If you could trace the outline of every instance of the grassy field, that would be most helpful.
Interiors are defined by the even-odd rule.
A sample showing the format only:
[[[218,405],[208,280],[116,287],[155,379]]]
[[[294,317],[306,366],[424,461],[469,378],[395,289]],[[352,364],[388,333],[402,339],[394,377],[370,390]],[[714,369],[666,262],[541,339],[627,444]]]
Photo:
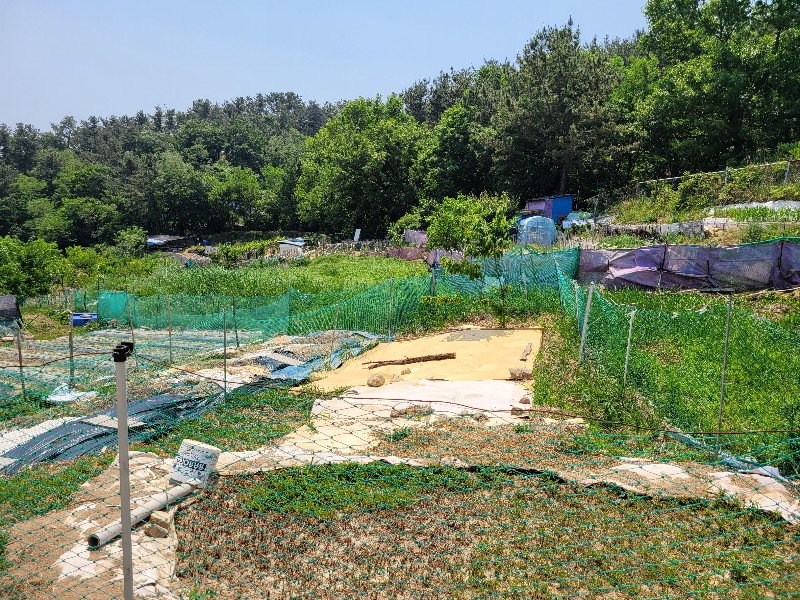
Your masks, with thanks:
[[[187,268],[177,263],[166,263],[147,275],[133,278],[115,277],[106,275],[92,282],[88,289],[126,290],[136,295],[147,296],[157,294],[168,294],[246,296],[275,296],[283,294],[290,288],[306,293],[330,292],[367,285],[372,285],[391,278],[403,278],[427,273],[427,266],[423,263],[383,257],[360,257],[337,254],[332,254],[309,260],[304,259],[282,263],[265,261],[238,268],[228,268],[217,266]]]

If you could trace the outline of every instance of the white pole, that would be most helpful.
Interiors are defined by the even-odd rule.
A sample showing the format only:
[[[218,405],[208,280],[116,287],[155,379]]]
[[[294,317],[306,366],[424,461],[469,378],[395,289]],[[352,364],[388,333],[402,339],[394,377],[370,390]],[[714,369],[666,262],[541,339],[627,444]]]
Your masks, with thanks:
[[[116,369],[116,388],[119,462],[120,480],[120,519],[122,540],[124,600],[133,600],[133,573],[131,517],[130,479],[129,447],[127,409],[126,361],[133,349],[133,343],[122,343],[113,350],[112,354]]]
[[[590,310],[591,308],[591,303],[594,290],[594,284],[590,284],[589,290],[587,298],[583,322],[579,352],[579,364],[583,360],[588,330]]]

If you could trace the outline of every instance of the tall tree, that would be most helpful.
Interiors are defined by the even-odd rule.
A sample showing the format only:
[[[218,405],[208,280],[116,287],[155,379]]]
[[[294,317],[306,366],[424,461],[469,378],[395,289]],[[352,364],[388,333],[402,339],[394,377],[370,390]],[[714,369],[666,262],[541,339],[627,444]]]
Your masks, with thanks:
[[[781,143],[800,137],[800,125],[796,116],[800,113],[800,81],[785,75],[800,68],[800,6],[790,0],[767,2],[760,0],[649,0],[645,8],[650,28],[642,37],[642,47],[656,62],[659,75],[638,114],[639,123],[645,132],[644,148],[656,168],[652,176],[717,168],[746,160],[756,152],[771,149]]]
[[[518,196],[566,191],[573,177],[584,170],[583,158],[606,144],[605,131],[617,121],[607,99],[618,80],[618,73],[600,47],[594,43],[584,47],[580,40],[580,33],[571,22],[560,28],[545,28],[534,36],[517,59],[518,69],[512,74],[503,105],[495,118],[498,170],[505,181],[506,189]]]
[[[412,167],[419,152],[421,142],[428,133],[403,108],[402,100],[393,94],[385,103],[379,99],[360,99],[349,103],[312,138],[308,140],[296,192],[299,199],[298,214],[304,222],[322,231],[347,235],[357,228],[361,228],[365,236],[376,237],[385,234],[390,224],[406,212],[417,202],[417,191],[412,181]]]
[[[485,133],[477,119],[475,110],[458,103],[445,111],[439,122],[434,128],[429,143],[423,147],[417,168],[422,179],[424,193],[427,197],[439,200],[447,196],[455,196],[459,194],[477,194],[490,190],[491,152],[485,142]]]

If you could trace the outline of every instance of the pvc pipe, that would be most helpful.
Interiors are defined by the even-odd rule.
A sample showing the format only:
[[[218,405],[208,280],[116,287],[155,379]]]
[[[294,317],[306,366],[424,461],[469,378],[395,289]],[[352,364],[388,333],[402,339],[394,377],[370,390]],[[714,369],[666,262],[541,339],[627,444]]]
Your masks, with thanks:
[[[121,345],[114,352],[114,357],[116,372],[117,423],[118,435],[118,457],[120,477],[119,481],[120,487],[121,517],[119,523],[119,531],[122,535],[124,599],[133,600],[133,579],[130,492],[130,473],[128,427],[128,417],[126,375],[126,359],[130,351],[126,352],[126,348]]]
[[[181,500],[193,492],[195,488],[188,484],[181,484],[154,496],[146,503],[130,512],[131,525],[135,525],[145,520],[154,512],[162,509]],[[102,546],[115,538],[123,532],[122,522],[118,520],[88,536],[87,543],[94,548]]]

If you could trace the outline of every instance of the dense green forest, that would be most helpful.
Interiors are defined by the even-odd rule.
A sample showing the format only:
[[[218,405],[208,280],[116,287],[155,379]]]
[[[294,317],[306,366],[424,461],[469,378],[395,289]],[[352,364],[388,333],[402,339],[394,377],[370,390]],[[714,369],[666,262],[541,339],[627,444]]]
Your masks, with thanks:
[[[586,198],[601,191],[617,189],[638,178],[652,178],[789,156],[800,137],[800,5],[796,0],[649,0],[644,8],[648,27],[627,39],[583,40],[574,23],[538,31],[524,46],[513,63],[490,61],[474,68],[445,71],[433,79],[423,79],[394,95],[321,105],[289,93],[274,93],[216,103],[198,99],[188,111],[160,108],[130,116],[93,117],[79,122],[67,115],[46,132],[24,124],[0,125],[0,236],[51,241],[61,247],[114,244],[139,231],[204,235],[233,230],[308,230],[349,236],[357,226],[370,238],[382,236],[399,217],[412,225],[426,218],[442,199],[460,194],[504,193],[518,202],[531,196],[568,191]]]

